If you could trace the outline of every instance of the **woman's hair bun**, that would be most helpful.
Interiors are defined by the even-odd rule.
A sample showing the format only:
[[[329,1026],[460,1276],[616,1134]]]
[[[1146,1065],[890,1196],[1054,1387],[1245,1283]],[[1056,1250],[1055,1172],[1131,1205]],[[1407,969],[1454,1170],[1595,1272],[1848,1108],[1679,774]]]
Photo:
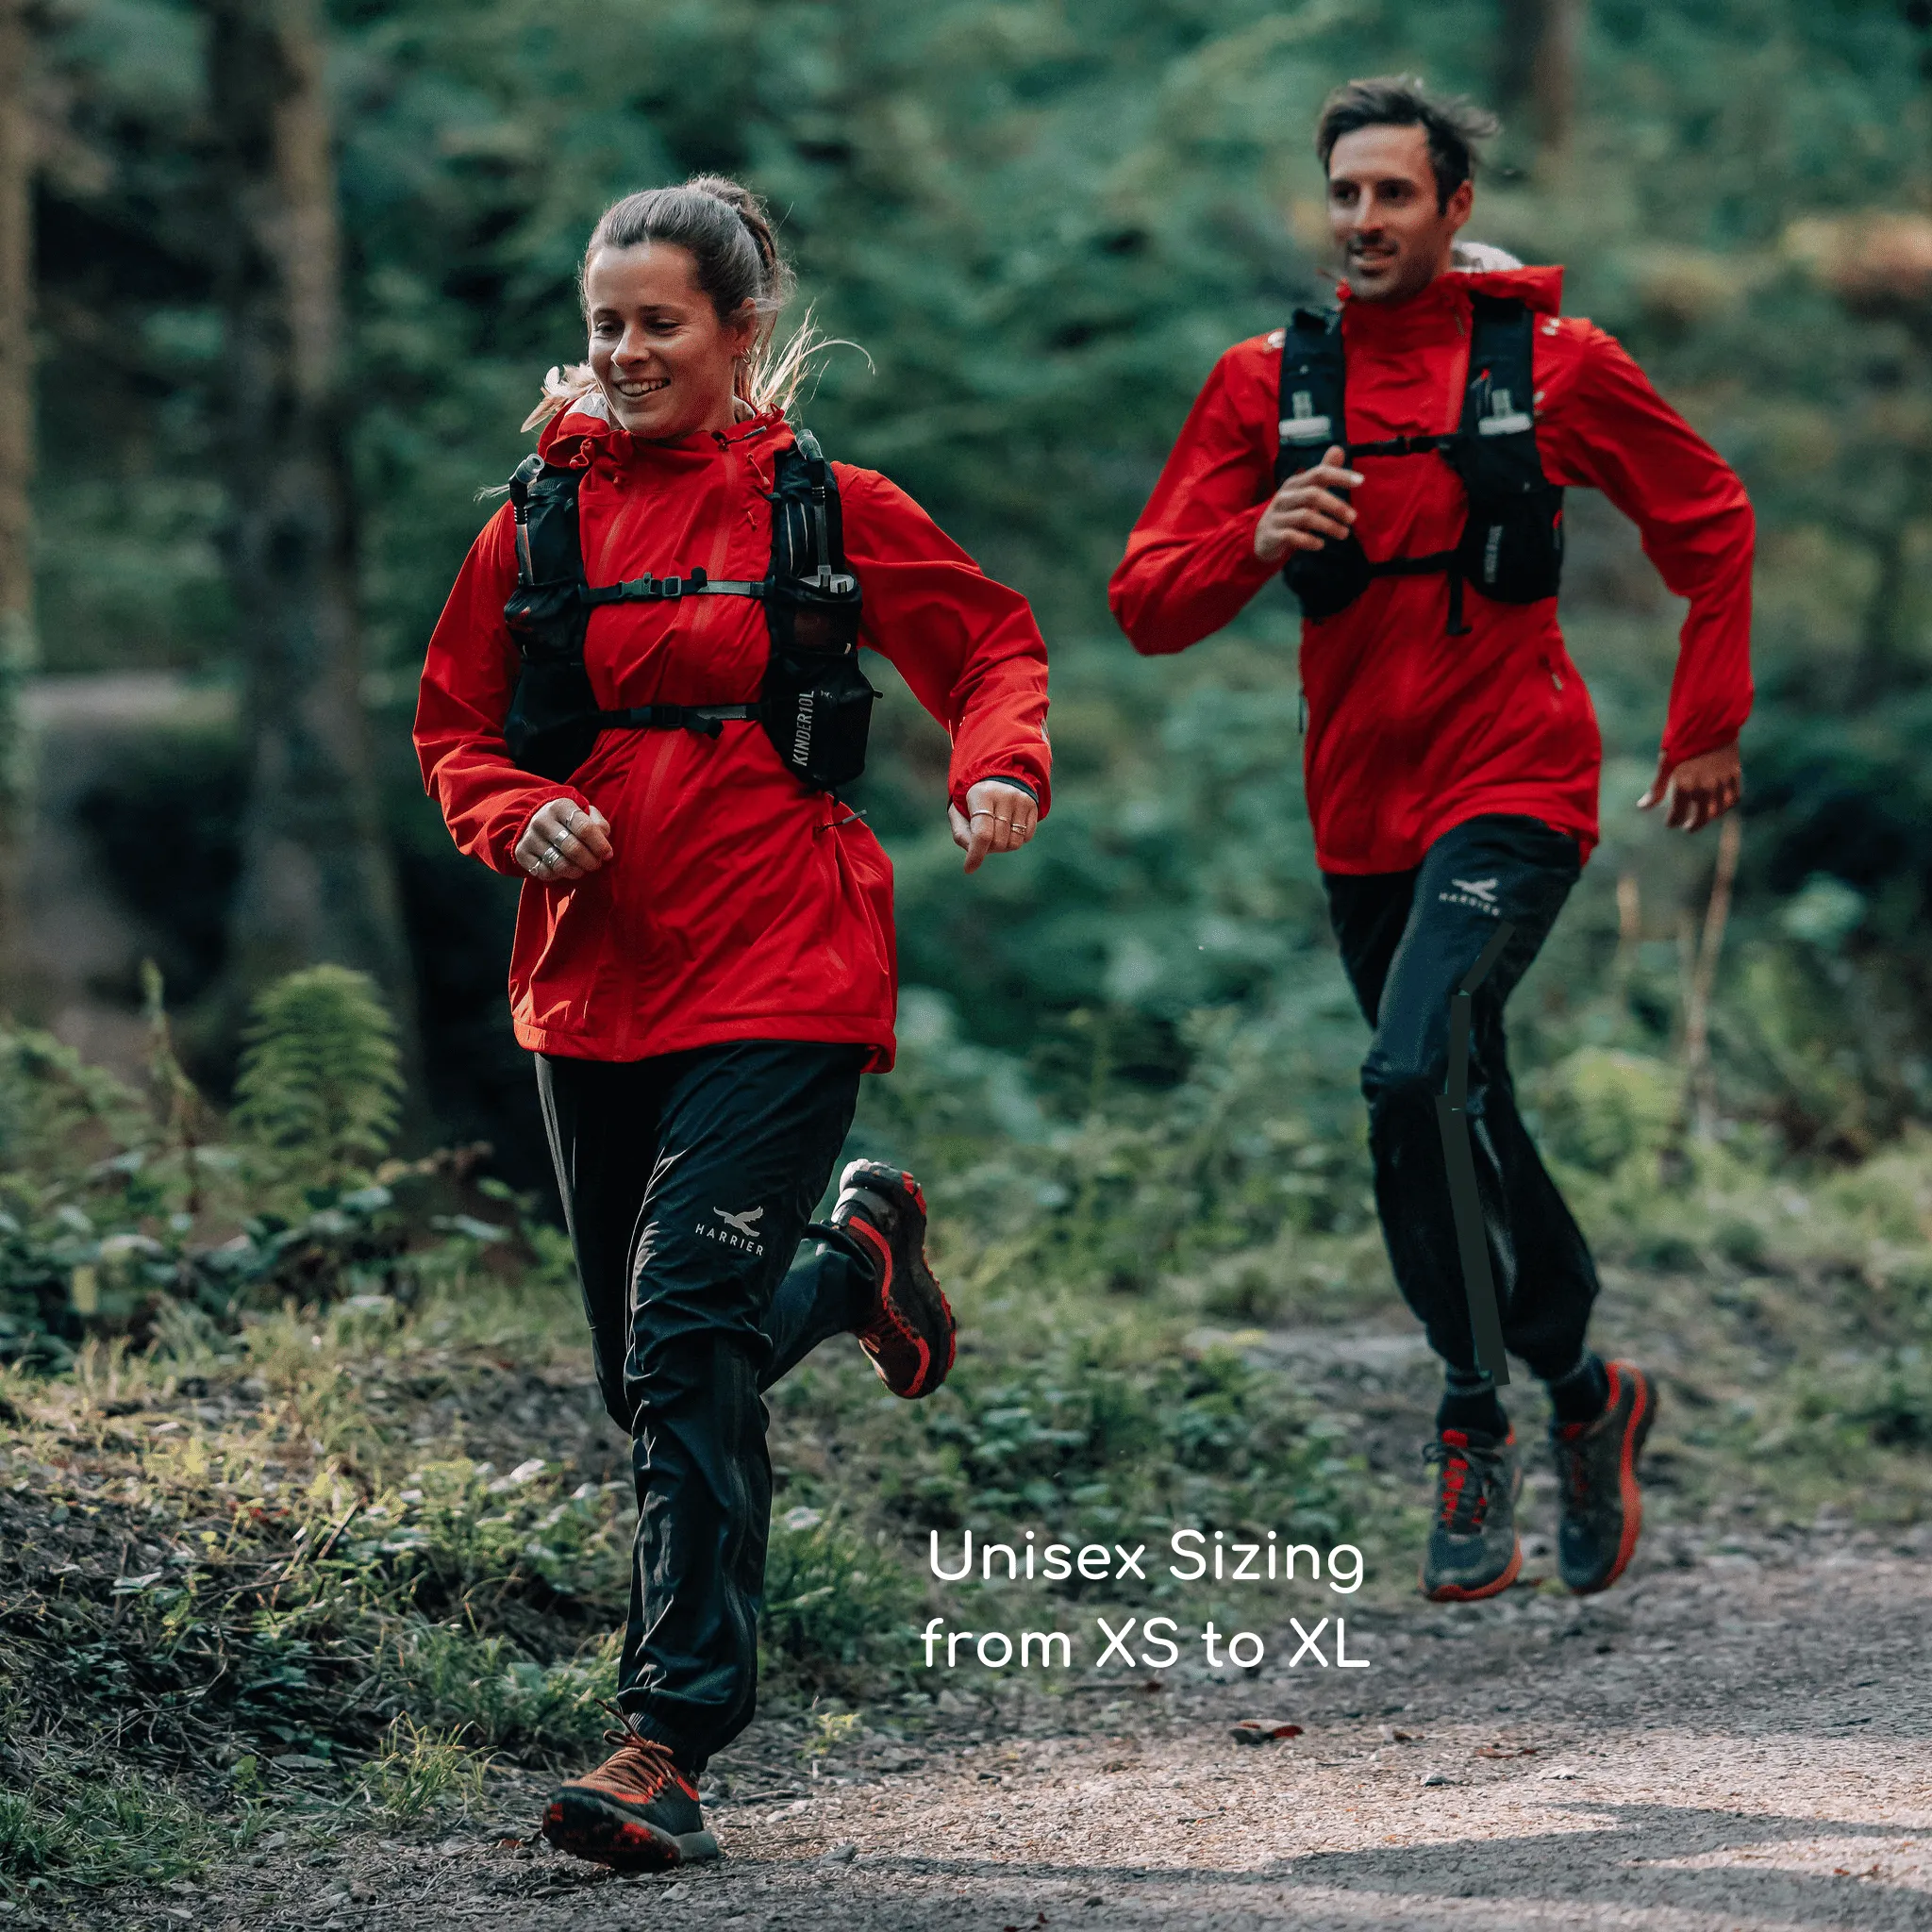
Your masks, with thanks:
[[[732,208],[748,232],[758,251],[768,293],[775,292],[781,273],[780,258],[772,230],[768,205],[762,197],[737,180],[722,175],[703,175],[691,177],[683,186],[689,192],[709,195]]]

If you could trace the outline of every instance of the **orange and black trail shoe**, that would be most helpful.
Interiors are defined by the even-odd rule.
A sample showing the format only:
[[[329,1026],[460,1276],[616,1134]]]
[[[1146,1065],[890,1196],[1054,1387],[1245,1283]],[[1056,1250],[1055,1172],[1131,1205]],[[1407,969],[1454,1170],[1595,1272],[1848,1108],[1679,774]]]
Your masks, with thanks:
[[[1439,1465],[1437,1509],[1419,1578],[1424,1595],[1435,1601],[1470,1601],[1497,1594],[1515,1582],[1523,1562],[1513,1509],[1524,1480],[1513,1428],[1502,1441],[1477,1431],[1444,1428],[1424,1450],[1425,1458]]]
[[[1626,1569],[1641,1535],[1642,1513],[1636,1464],[1656,1415],[1657,1392],[1652,1377],[1628,1360],[1605,1363],[1610,1395],[1604,1413],[1591,1423],[1557,1424],[1551,1431],[1560,1495],[1558,1543],[1559,1571],[1565,1584],[1576,1594],[1590,1594],[1607,1589]]]
[[[910,1174],[860,1159],[848,1164],[841,1176],[841,1191],[830,1217],[832,1224],[861,1241],[874,1254],[879,1271],[878,1300],[874,1318],[857,1331],[858,1340],[889,1390],[911,1400],[930,1394],[943,1383],[955,1358],[957,1323],[946,1298],[931,1272],[924,1250],[927,1218],[924,1192]]]
[[[636,1731],[625,1718],[624,1729],[605,1734],[618,1748],[597,1768],[558,1789],[546,1806],[541,1827],[544,1838],[560,1851],[617,1870],[647,1873],[717,1858],[721,1855],[715,1839],[705,1829],[694,1781],[675,1764],[669,1747]]]

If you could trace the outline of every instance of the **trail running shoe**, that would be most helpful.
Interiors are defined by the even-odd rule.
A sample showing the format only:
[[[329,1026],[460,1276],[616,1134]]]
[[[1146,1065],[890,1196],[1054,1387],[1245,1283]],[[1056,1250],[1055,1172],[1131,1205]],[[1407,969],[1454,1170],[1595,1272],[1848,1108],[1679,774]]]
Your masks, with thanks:
[[[859,1159],[845,1168],[830,1223],[865,1242],[876,1255],[880,1273],[877,1313],[856,1333],[882,1380],[895,1394],[909,1399],[924,1398],[941,1386],[954,1362],[957,1326],[953,1312],[926,1260],[924,1245],[927,1216],[923,1191],[910,1174]]]
[[[1423,1594],[1434,1601],[1466,1601],[1488,1597],[1509,1588],[1520,1573],[1522,1555],[1514,1523],[1514,1506],[1523,1479],[1513,1428],[1501,1442],[1485,1433],[1447,1428],[1424,1451],[1425,1459],[1440,1463],[1437,1513],[1421,1570]]]
[[[651,1872],[719,1857],[717,1840],[705,1829],[694,1783],[675,1763],[667,1745],[639,1734],[625,1719],[625,1729],[605,1734],[619,1748],[596,1769],[557,1790],[546,1807],[541,1833],[557,1848],[583,1859],[623,1871]]]
[[[1608,1588],[1624,1573],[1634,1552],[1641,1528],[1641,1499],[1636,1474],[1637,1461],[1655,1417],[1657,1394],[1652,1378],[1630,1361],[1612,1361],[1606,1364],[1609,1389],[1608,1406],[1593,1423],[1555,1425],[1551,1434],[1561,1498],[1558,1541],[1559,1572],[1565,1584],[1576,1594],[1593,1593]]]

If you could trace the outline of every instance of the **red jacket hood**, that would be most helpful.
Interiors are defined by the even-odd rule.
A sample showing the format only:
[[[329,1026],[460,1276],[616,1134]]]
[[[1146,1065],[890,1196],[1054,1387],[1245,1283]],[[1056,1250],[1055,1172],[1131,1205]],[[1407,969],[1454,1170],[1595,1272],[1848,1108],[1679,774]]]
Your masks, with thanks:
[[[791,429],[781,409],[769,409],[738,423],[727,432],[701,432],[668,441],[637,443],[629,433],[608,421],[602,392],[593,389],[551,418],[541,428],[537,447],[547,462],[560,468],[585,467],[600,458],[610,464],[623,465],[643,451],[661,452],[674,458],[707,457],[755,437],[774,450],[791,439]]]
[[[1560,264],[1479,272],[1454,270],[1437,277],[1428,287],[1402,303],[1386,305],[1366,303],[1354,296],[1345,279],[1338,285],[1338,294],[1357,325],[1371,313],[1390,319],[1432,316],[1456,309],[1466,315],[1471,293],[1522,301],[1534,311],[1554,315],[1559,311],[1564,270]]]

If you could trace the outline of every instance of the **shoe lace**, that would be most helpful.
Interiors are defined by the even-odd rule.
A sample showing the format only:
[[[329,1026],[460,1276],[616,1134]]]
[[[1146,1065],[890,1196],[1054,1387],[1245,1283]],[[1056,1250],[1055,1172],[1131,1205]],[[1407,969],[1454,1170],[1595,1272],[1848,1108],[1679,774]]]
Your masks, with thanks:
[[[602,1740],[616,1747],[611,1762],[621,1758],[640,1758],[642,1764],[625,1764],[625,1773],[635,1777],[641,1773],[641,1791],[651,1797],[674,1780],[684,1783],[669,1746],[637,1730],[631,1715],[608,1700],[600,1700],[600,1706],[617,1719],[620,1728],[604,1731]]]
[[[1491,1493],[1500,1475],[1500,1456],[1439,1437],[1424,1447],[1424,1462],[1440,1464],[1438,1507],[1440,1525],[1456,1536],[1478,1533],[1486,1521]]]

